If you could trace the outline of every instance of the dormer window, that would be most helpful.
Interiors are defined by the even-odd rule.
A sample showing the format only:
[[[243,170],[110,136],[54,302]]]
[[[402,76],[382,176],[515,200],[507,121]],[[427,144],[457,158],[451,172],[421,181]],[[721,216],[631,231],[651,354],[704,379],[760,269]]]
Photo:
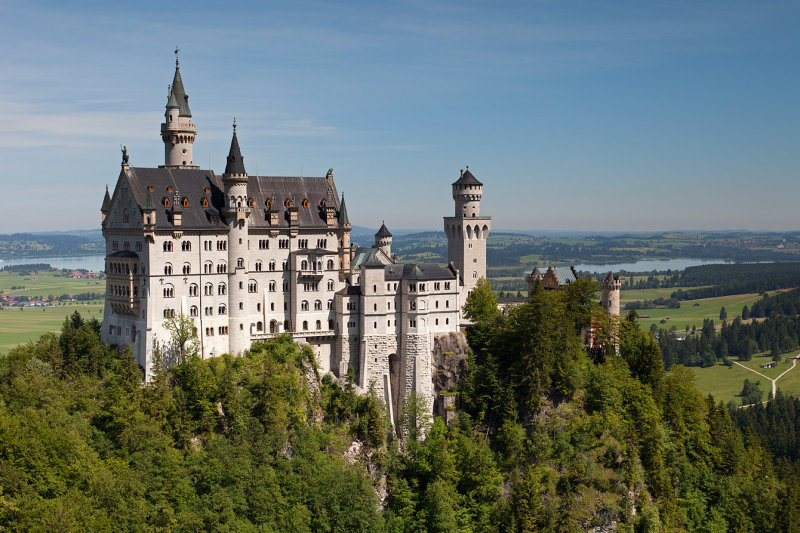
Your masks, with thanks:
[[[292,206],[292,202],[291,199],[287,198],[284,204],[287,208]]]
[[[247,203],[248,207],[252,208],[254,206],[254,202],[252,198],[250,198]]]
[[[265,202],[265,206],[268,208],[272,207],[271,206],[271,199],[267,199]]]
[[[166,190],[170,193],[173,192],[173,188],[172,186],[168,186]]]
[[[211,190],[210,191],[210,187],[206,186],[204,189],[204,193],[206,194],[210,194]]]
[[[207,198],[203,198],[202,201],[202,206],[205,208],[207,208],[209,204],[208,205],[208,200]]]
[[[168,197],[164,197],[163,200],[163,204],[165,207],[169,207],[170,205],[170,201]]]
[[[309,204],[308,200],[306,199],[304,199],[302,203],[302,205],[304,208],[308,208]]]
[[[184,197],[182,203],[184,208],[185,207],[189,207],[189,201],[187,197]]]

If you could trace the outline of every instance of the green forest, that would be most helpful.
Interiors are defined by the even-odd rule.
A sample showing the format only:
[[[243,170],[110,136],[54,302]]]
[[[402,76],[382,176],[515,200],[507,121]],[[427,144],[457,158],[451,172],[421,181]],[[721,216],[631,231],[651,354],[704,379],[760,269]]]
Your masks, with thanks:
[[[762,411],[734,412],[694,388],[691,370],[676,364],[667,374],[655,337],[639,328],[634,312],[621,321],[609,321],[594,300],[596,282],[582,279],[560,291],[545,291],[537,284],[528,302],[501,314],[488,282],[481,281],[468,299],[464,313],[473,321],[466,334],[472,349],[466,369],[450,394],[456,396],[456,416],[450,424],[428,415],[420,398],[409,397],[395,433],[375,393],[357,395],[352,380],[319,376],[311,351],[285,336],[254,345],[246,356],[201,359],[194,353],[192,339],[178,326],[171,346],[156,358],[156,376],[145,385],[130,353],[99,342],[99,323],[74,314],[65,320],[60,334],[47,334],[0,357],[0,527],[14,531],[333,531],[441,532],[626,531],[779,532],[800,529],[800,478],[797,470],[800,411],[795,400],[781,397]],[[595,348],[584,350],[580,330],[595,323]],[[161,356],[181,361],[168,369]]]

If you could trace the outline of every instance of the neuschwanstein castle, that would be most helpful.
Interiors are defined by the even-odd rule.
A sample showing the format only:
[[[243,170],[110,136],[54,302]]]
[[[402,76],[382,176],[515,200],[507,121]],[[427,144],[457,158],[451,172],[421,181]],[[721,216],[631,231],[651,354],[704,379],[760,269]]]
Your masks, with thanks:
[[[235,126],[223,176],[195,165],[192,150],[196,132],[177,61],[161,129],[166,161],[155,169],[130,166],[126,152],[113,194],[106,193],[102,206],[102,228],[106,243],[107,295],[101,340],[110,344],[130,345],[147,380],[151,377],[154,349],[171,340],[164,320],[180,314],[194,319],[202,357],[243,353],[253,343],[288,331],[297,341],[312,346],[320,371],[341,377],[351,368],[362,391],[373,384],[393,415],[412,390],[433,404],[431,357],[434,337],[460,331],[462,307],[469,292],[486,272],[486,240],[491,229],[491,218],[480,214],[482,183],[467,169],[451,184],[455,208],[453,216],[443,218],[448,241],[448,265],[397,263],[391,253],[392,235],[383,224],[372,247],[354,247],[350,241],[351,227],[344,199],[337,191],[332,170],[322,177],[248,176],[238,142]]]

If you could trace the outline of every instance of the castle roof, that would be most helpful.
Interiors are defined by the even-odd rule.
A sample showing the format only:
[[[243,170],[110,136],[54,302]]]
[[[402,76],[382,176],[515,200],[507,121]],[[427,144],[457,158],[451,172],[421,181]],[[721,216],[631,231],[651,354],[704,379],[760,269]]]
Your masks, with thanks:
[[[453,185],[471,185],[482,186],[483,184],[467,169]]]
[[[174,97],[180,109],[179,115],[185,117],[191,117],[192,115],[188,103],[188,97],[185,92],[180,73],[179,67],[176,62],[176,67],[169,100],[168,99],[167,108],[171,107],[170,103]]]
[[[341,226],[350,225],[350,223],[347,211],[344,196],[342,193],[340,208],[339,210],[338,221]]]
[[[226,175],[246,175],[246,171],[243,162],[243,157],[242,157],[234,124],[234,131],[224,173]]]
[[[614,281],[619,279],[618,275],[613,274],[613,272],[611,271],[609,271],[607,277],[606,275],[605,281],[610,282]]]
[[[389,231],[385,224],[386,223],[382,223],[381,227],[375,235],[377,237],[392,237],[392,235]]]
[[[407,263],[403,264],[391,264],[385,266],[385,280],[398,280],[402,279],[417,280],[454,280],[456,276],[455,272],[451,268],[431,263]]]
[[[111,205],[111,201],[107,185],[106,188],[104,199],[101,207],[101,211],[105,211],[104,212],[109,210]]]
[[[128,182],[138,205],[144,210],[147,206],[148,186],[152,186],[154,191],[151,195],[152,209],[164,211],[164,216],[156,216],[156,229],[173,229],[167,213],[170,209],[163,206],[165,196],[172,204],[174,191],[180,191],[181,198],[187,198],[188,206],[183,208],[182,229],[212,229],[224,232],[228,230],[221,212],[224,207],[224,189],[221,177],[208,170],[180,168],[148,168],[131,167],[123,169],[122,174]],[[287,199],[297,211],[297,219],[300,227],[317,228],[327,228],[327,215],[321,203],[339,209],[335,184],[324,177],[296,177],[250,176],[247,183],[248,200],[253,199],[253,212],[249,218],[249,228],[276,228],[269,224],[266,202],[270,200],[270,209],[279,213],[277,228],[289,228]],[[203,206],[203,199],[208,199],[208,207]],[[308,207],[303,207],[303,200],[307,201]],[[205,193],[207,187],[210,193]]]

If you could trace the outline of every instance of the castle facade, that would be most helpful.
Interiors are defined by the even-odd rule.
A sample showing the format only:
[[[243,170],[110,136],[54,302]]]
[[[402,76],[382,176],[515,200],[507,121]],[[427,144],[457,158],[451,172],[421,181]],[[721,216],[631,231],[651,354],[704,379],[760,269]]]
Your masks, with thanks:
[[[253,343],[286,332],[313,349],[320,372],[342,377],[352,368],[361,391],[373,386],[388,406],[393,421],[408,394],[416,391],[431,407],[433,400],[431,357],[434,337],[459,331],[464,300],[479,278],[486,276],[486,240],[491,229],[491,218],[479,215],[483,186],[467,168],[452,185],[455,213],[443,221],[448,240],[448,265],[397,263],[391,253],[392,233],[382,224],[372,247],[356,247],[350,243],[351,227],[344,198],[338,194],[332,170],[322,177],[251,176],[246,171],[235,126],[223,175],[195,166],[192,148],[197,133],[177,62],[160,131],[165,149],[165,163],[155,168],[132,167],[124,151],[121,171],[111,195],[107,189],[101,210],[106,250],[107,294],[102,332],[103,342],[130,346],[147,380],[152,376],[154,351],[168,345],[172,337],[166,323],[180,315],[193,321],[202,357],[244,353]]]

